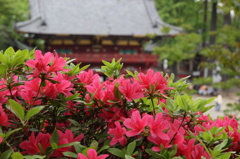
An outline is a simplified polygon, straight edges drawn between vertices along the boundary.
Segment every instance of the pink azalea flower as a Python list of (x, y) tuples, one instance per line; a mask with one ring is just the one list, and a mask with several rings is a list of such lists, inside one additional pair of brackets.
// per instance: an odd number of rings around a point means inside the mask
[[(29, 141), (24, 141), (19, 145), (21, 149), (25, 150), (25, 151), (21, 153), (26, 154), (33, 155), (38, 154), (45, 154), (46, 152), (47, 147), (51, 146), (50, 145), (50, 134), (44, 134), (40, 132), (35, 138), (33, 131), (30, 137), (29, 136)], [(40, 144), (43, 150), (43, 152), (41, 152), (41, 149), (39, 147)]]
[(103, 112), (101, 113), (100, 113), (97, 115), (103, 119), (105, 119), (108, 121), (106, 122), (111, 122), (115, 120), (115, 121), (119, 119), (120, 119), (120, 118), (122, 115), (120, 109), (121, 108), (115, 107), (112, 107), (104, 109), (100, 110)]
[(170, 144), (170, 140), (164, 140), (161, 138), (157, 136), (158, 137), (148, 136), (147, 139), (151, 142), (157, 145), (158, 146), (153, 146), (152, 149), (153, 151), (158, 152), (161, 150), (160, 147), (161, 144), (162, 146), (163, 144), (164, 148), (168, 148), (172, 146), (172, 144)]
[(47, 71), (50, 72), (65, 71), (67, 70), (63, 69), (63, 68), (66, 64), (66, 60), (63, 59), (63, 57), (58, 57), (58, 55), (59, 54), (55, 53), (55, 57), (53, 59), (52, 65), (49, 66)]
[(160, 91), (158, 92), (163, 93), (166, 91), (164, 90), (172, 89), (174, 88), (168, 87), (167, 86), (167, 81), (162, 75), (160, 72), (155, 72), (151, 69), (149, 69), (146, 74), (142, 73), (139, 73), (138, 77), (140, 81), (140, 83), (144, 89), (145, 88), (148, 92), (148, 93), (152, 94), (156, 91)]
[(143, 91), (142, 90), (140, 84), (136, 81), (135, 80), (131, 81), (128, 79), (123, 81), (122, 82), (120, 86), (119, 85), (119, 90), (124, 96), (127, 100), (128, 101), (132, 101), (134, 99), (138, 99), (144, 97)]
[(38, 100), (34, 101), (35, 96), (36, 98), (37, 93), (33, 91), (29, 90), (23, 90), (19, 92), (19, 94), (29, 105), (34, 104), (35, 105), (39, 105), (41, 102), (41, 100)]
[(45, 89), (45, 93), (48, 98), (51, 98), (56, 99), (57, 95), (60, 93), (64, 94), (67, 97), (71, 95), (72, 95), (70, 91), (73, 89), (72, 86), (71, 82), (67, 80), (64, 79), (61, 73), (59, 73), (52, 79), (59, 82), (60, 83), (52, 83), (48, 81), (46, 83), (46, 87), (44, 87)]
[(0, 105), (0, 125), (3, 126), (8, 126), (9, 125), (8, 118), (7, 114), (5, 113), (2, 107), (2, 105)]
[(47, 73), (48, 71), (48, 66), (49, 68), (48, 64), (52, 61), (53, 55), (52, 53), (48, 52), (44, 55), (41, 54), (43, 53), (39, 50), (36, 50), (34, 55), (35, 59), (36, 60), (28, 60), (26, 63), (27, 66), (34, 68), (34, 75), (38, 76), (41, 72), (43, 73)]
[(151, 136), (155, 137), (159, 136), (158, 137), (164, 140), (169, 140), (169, 136), (166, 133), (162, 132), (170, 127), (168, 126), (170, 126), (168, 121), (163, 119), (162, 113), (157, 113), (155, 117), (155, 121), (152, 117), (151, 115), (151, 119), (148, 126), (149, 126), (150, 130), (150, 132)]
[(94, 74), (92, 70), (87, 70), (89, 71), (83, 71), (79, 74), (75, 76), (78, 78), (78, 82), (80, 82), (87, 85), (91, 84), (94, 80), (99, 80), (99, 78), (100, 78), (98, 74)]
[(112, 135), (114, 136), (111, 141), (110, 144), (111, 146), (116, 144), (118, 141), (123, 147), (127, 142), (127, 140), (125, 136), (124, 136), (126, 133), (127, 132), (125, 128), (121, 127), (120, 123), (117, 121), (114, 122), (114, 123), (116, 127), (116, 128), (109, 129), (108, 134)]
[(86, 87), (88, 92), (92, 94), (94, 94), (94, 98), (97, 99), (101, 99), (101, 92), (103, 87), (100, 82), (99, 80), (95, 80), (89, 85), (84, 86)]
[(100, 100), (105, 103), (105, 104), (110, 105), (113, 103), (109, 102), (110, 100), (114, 101), (118, 101), (117, 100), (114, 95), (114, 85), (108, 85), (104, 87), (104, 88), (100, 93)]
[(194, 146), (194, 149), (191, 153), (191, 158), (188, 159), (202, 159), (202, 157), (205, 157), (206, 159), (210, 159), (211, 157), (204, 149), (202, 145), (198, 144)]
[(187, 144), (182, 144), (178, 145), (178, 154), (183, 155), (187, 158), (185, 159), (201, 159), (203, 157), (207, 158), (205, 159), (210, 159), (210, 156), (204, 149), (200, 144), (195, 145), (194, 142), (195, 144), (195, 139), (189, 139), (191, 140), (187, 141)]
[(8, 89), (5, 89), (8, 87), (5, 85), (5, 81), (3, 81), (3, 78), (0, 82), (0, 89), (3, 91), (0, 91), (0, 103), (4, 103), (3, 104), (7, 103), (8, 98), (5, 96), (10, 95), (10, 93)]
[(129, 137), (135, 136), (141, 134), (139, 133), (144, 133), (144, 135), (148, 133), (150, 132), (147, 132), (147, 128), (145, 131), (146, 126), (148, 126), (149, 122), (149, 121), (151, 118), (150, 116), (146, 114), (146, 116), (145, 114), (141, 120), (140, 112), (138, 111), (134, 111), (132, 114), (131, 119), (128, 118), (124, 120), (124, 125), (131, 130), (127, 131), (126, 135)]
[(87, 157), (81, 153), (78, 153), (78, 158), (76, 159), (104, 159), (108, 157), (110, 155), (105, 154), (103, 155), (97, 156), (97, 153), (95, 149), (89, 149), (87, 152)]
[[(71, 143), (76, 141), (80, 142), (83, 139), (84, 135), (85, 134), (81, 134), (75, 138), (74, 137), (73, 133), (72, 132), (72, 131), (67, 129), (64, 134), (63, 132), (62, 132), (58, 130), (59, 138), (60, 139), (58, 145), (59, 146), (65, 144)], [(50, 156), (53, 157), (62, 157), (63, 155), (62, 153), (64, 152), (71, 151), (72, 146), (68, 146), (70, 147), (66, 147), (60, 148), (54, 151), (54, 153)]]
[(3, 139), (0, 135), (0, 143), (2, 143)]
[[(41, 79), (39, 78), (35, 78), (29, 81), (26, 81), (24, 85), (20, 87), (22, 87), (22, 89), (29, 91), (27, 90), (37, 93), (39, 91), (40, 83), (41, 83)], [(42, 91), (41, 89), (40, 91)]]
[(167, 133), (170, 139), (169, 141), (173, 143), (169, 143), (172, 144), (178, 144), (178, 145), (183, 143), (184, 141), (184, 137), (185, 131), (183, 127), (181, 125), (180, 127), (181, 121), (175, 119), (173, 123), (171, 124), (170, 128)]
[[(34, 75), (35, 77), (39, 75), (40, 73), (44, 73), (46, 74), (52, 72), (60, 71), (64, 71), (63, 67), (66, 65), (66, 59), (65, 61), (62, 57), (58, 57), (57, 53), (54, 58), (54, 55), (50, 52), (45, 53), (47, 54), (42, 55), (42, 52), (40, 50), (36, 50), (34, 55), (35, 59), (36, 60), (28, 60), (26, 63), (26, 65), (32, 68), (34, 68)], [(49, 64), (52, 63), (51, 65)]]

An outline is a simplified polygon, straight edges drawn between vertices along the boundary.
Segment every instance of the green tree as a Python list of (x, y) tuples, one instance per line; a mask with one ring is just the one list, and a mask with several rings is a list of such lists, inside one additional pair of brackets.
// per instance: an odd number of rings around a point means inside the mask
[[(224, 74), (231, 74), (239, 75), (236, 71), (239, 66), (238, 62), (239, 46), (239, 40), (240, 16), (240, 0), (192, 0), (179, 1), (177, 0), (155, 0), (156, 6), (158, 8), (160, 17), (168, 23), (182, 27), (185, 31), (185, 34), (177, 35), (179, 36), (166, 40), (164, 39), (154, 51), (160, 55), (160, 60), (165, 59), (169, 60), (170, 64), (175, 65), (187, 59), (191, 59), (200, 54), (205, 61), (208, 61), (201, 64), (202, 68), (214, 69), (217, 63), (220, 65)], [(236, 16), (231, 17), (229, 12), (234, 12)], [(200, 45), (201, 40), (195, 37), (202, 37), (202, 45)], [(191, 46), (189, 50), (187, 45)]]
[(14, 23), (20, 21), (22, 21), (28, 18), (28, 1), (26, 0), (0, 0), (0, 50), (6, 49), (7, 47), (16, 45), (15, 44), (13, 39), (17, 39), (21, 38), (20, 35), (17, 34), (14, 29)]
[(157, 46), (154, 51), (154, 52), (160, 55), (160, 60), (162, 60), (167, 59), (170, 66), (173, 66), (173, 71), (177, 76), (178, 72), (177, 67), (179, 63), (183, 61), (184, 60), (188, 60), (194, 58), (197, 52), (197, 50), (196, 50), (199, 45), (201, 41), (201, 36), (195, 33), (189, 33), (187, 34), (180, 34), (173, 38), (168, 38), (164, 40), (166, 41), (161, 41), (158, 48)]

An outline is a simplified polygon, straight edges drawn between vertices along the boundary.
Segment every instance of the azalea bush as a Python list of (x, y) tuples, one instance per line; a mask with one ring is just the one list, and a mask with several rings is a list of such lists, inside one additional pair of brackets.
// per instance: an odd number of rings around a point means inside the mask
[(208, 116), (203, 114), (213, 107), (209, 105), (213, 99), (199, 99), (193, 100), (191, 96), (182, 93), (188, 86), (184, 78), (174, 82), (174, 75), (165, 75), (150, 69), (146, 72), (133, 72), (127, 71), (125, 75), (120, 72), (123, 66), (120, 60), (111, 62), (103, 61), (103, 66), (97, 71), (109, 78), (105, 81), (100, 81), (99, 74), (90, 69), (86, 70), (88, 66), (82, 66), (67, 58), (59, 57), (57, 53), (48, 52), (44, 54), (38, 50), (34, 51), (22, 50), (15, 51), (12, 47), (0, 53), (0, 158), (7, 159), (38, 159), (59, 158), (96, 159), (115, 159), (119, 158), (128, 159), (186, 159), (208, 159), (213, 158), (220, 159), (237, 158), (240, 152), (240, 142), (239, 123), (233, 118), (226, 117), (213, 120)]

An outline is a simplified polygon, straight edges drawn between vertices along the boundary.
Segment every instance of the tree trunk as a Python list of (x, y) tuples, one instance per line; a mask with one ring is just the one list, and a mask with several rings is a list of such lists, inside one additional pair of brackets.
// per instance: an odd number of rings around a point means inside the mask
[[(212, 10), (211, 25), (211, 32), (215, 32), (217, 28), (217, 1), (213, 1), (212, 4)], [(210, 45), (214, 44), (215, 42), (215, 35), (211, 35), (210, 38)]]
[(178, 79), (178, 62), (175, 62), (172, 66), (172, 72), (173, 72), (175, 76), (175, 80)]
[(224, 24), (227, 25), (231, 25), (231, 18), (230, 13), (226, 13), (228, 14), (224, 14)]
[(206, 45), (207, 31), (207, 22), (208, 8), (208, 0), (205, 0), (204, 3), (204, 10), (203, 25), (202, 40), (202, 47), (205, 47)]

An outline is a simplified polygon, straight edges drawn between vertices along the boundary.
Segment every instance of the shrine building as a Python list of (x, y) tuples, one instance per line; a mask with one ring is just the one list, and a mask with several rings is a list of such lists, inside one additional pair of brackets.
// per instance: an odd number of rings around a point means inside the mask
[[(147, 69), (156, 67), (158, 63), (158, 56), (152, 54), (144, 49), (149, 39), (148, 34), (154, 35), (156, 38), (160, 39), (165, 36), (173, 36), (180, 33), (182, 29), (165, 23), (160, 18), (154, 4), (154, 0), (29, 0), (30, 15), (30, 19), (26, 21), (17, 23), (15, 27), (17, 31), (28, 35), (28, 42), (40, 38), (45, 41), (45, 51), (49, 51), (53, 52), (55, 50), (62, 56), (66, 56), (71, 58), (75, 58), (76, 63), (82, 62), (82, 65), (91, 64), (91, 68), (99, 68), (102, 64), (102, 60), (110, 61), (114, 58), (117, 60), (121, 58), (124, 65), (124, 69), (133, 70), (139, 70), (140, 67), (143, 72)], [(167, 28), (168, 32), (162, 31)]]

